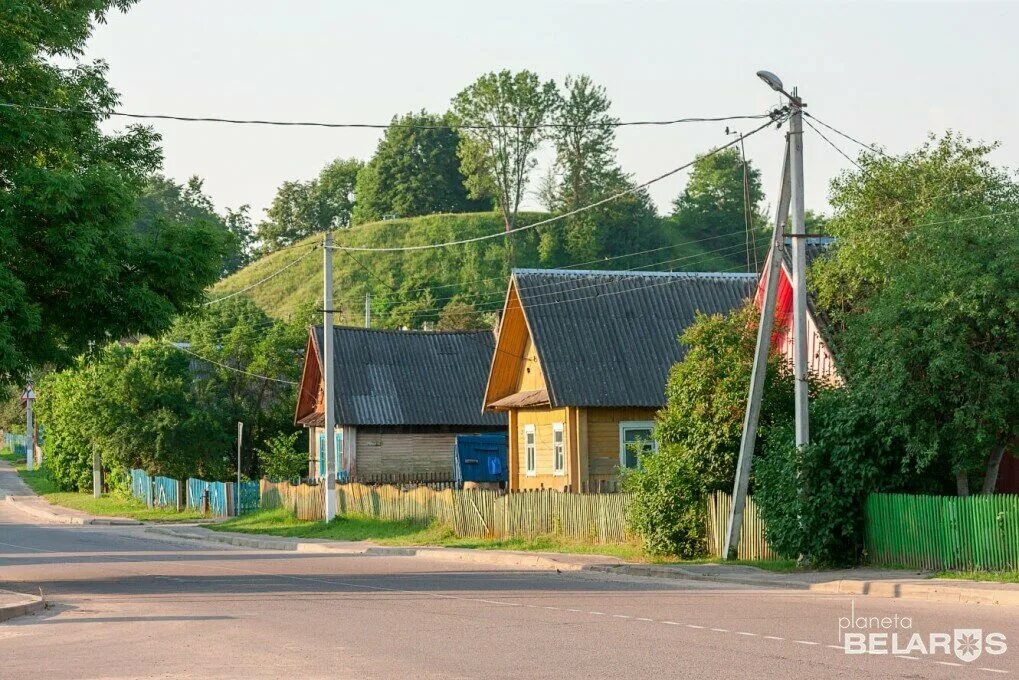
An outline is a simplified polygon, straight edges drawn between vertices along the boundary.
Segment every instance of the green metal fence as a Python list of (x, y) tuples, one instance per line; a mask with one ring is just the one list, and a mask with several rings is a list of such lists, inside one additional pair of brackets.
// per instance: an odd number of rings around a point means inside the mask
[(924, 569), (993, 570), (1019, 569), (1019, 495), (985, 495), (962, 497), (895, 494), (873, 494), (868, 497), (865, 508), (866, 545), (872, 563), (882, 565), (901, 565)]

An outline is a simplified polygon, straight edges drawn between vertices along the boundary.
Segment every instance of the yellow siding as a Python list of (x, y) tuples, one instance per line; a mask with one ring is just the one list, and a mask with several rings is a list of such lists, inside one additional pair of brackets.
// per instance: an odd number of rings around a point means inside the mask
[[(515, 409), (516, 426), (514, 454), (517, 459), (511, 465), (511, 470), (516, 469), (516, 475), (514, 489), (536, 489), (540, 488), (562, 490), (569, 487), (569, 433), (567, 429), (567, 412), (566, 408), (558, 409)], [(553, 474), (553, 423), (564, 423), (564, 440), (567, 474), (559, 476)], [(527, 476), (526, 469), (525, 430), (527, 425), (535, 425), (535, 446), (536, 476)]]
[(627, 421), (654, 421), (655, 411), (650, 409), (623, 409), (591, 408), (586, 410), (588, 419), (588, 430), (589, 484), (595, 487), (602, 482), (619, 482), (620, 446), (620, 436), (619, 423)]
[(536, 349), (529, 335), (526, 342), (525, 350), (522, 354), (517, 392), (546, 389), (546, 384), (538, 357)]

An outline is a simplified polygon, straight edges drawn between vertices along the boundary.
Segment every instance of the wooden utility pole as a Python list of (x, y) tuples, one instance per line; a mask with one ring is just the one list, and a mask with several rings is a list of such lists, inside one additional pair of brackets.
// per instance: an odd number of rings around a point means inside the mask
[(325, 456), (324, 505), (324, 518), (327, 523), (335, 518), (336, 511), (335, 484), (336, 478), (335, 469), (335, 436), (334, 389), (334, 341), (332, 308), (333, 304), (333, 277), (332, 272), (333, 258), (332, 235), (330, 231), (325, 234), (324, 249), (323, 312), (323, 362), (325, 450), (318, 453)]
[(365, 301), (364, 320), (365, 328), (371, 328), (371, 296), (370, 292), (366, 292), (365, 297)]

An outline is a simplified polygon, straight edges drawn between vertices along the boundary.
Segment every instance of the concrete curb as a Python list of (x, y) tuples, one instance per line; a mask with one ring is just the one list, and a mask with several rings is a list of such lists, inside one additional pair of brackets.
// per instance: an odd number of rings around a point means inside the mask
[(9, 591), (0, 591), (1, 592), (15, 594), (21, 596), (24, 600), (17, 602), (0, 606), (0, 622), (6, 621), (16, 617), (38, 612), (42, 610), (47, 606), (44, 598), (40, 596), (31, 595)]
[(927, 583), (845, 579), (816, 583), (794, 579), (782, 580), (761, 576), (711, 575), (693, 572), (676, 567), (660, 567), (648, 565), (592, 565), (586, 570), (598, 572), (674, 580), (690, 580), (770, 587), (780, 589), (797, 589), (820, 593), (899, 599), (923, 600), (942, 603), (985, 604), (1008, 606), (1019, 606), (1019, 590), (1007, 590), (953, 585), (950, 581), (938, 580)]
[(419, 557), (439, 561), (494, 565), (523, 568), (566, 571), (580, 571), (590, 566), (538, 553), (527, 553), (434, 547), (392, 547), (353, 542), (346, 544), (335, 542), (280, 539), (215, 532), (211, 530), (194, 527), (155, 527), (148, 527), (146, 531), (182, 539), (203, 542), (214, 542), (255, 549), (351, 555)]
[[(85, 517), (55, 513), (45, 508), (35, 507), (32, 503), (20, 500), (18, 496), (7, 495), (5, 499), (7, 503), (13, 505), (17, 510), (41, 519), (54, 523), (73, 525), (133, 526), (142, 525), (141, 521), (124, 518), (110, 517)], [(39, 497), (23, 497), (32, 500)]]

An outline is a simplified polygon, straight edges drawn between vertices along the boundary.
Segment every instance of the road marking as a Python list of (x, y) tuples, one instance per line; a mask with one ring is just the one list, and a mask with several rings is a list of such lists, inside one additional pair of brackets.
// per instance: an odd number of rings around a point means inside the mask
[(825, 646), (829, 647), (828, 648), (840, 650), (844, 650), (844, 646), (840, 645), (832, 645), (830, 644)]
[(1003, 674), (1007, 674), (1010, 672), (1006, 670), (983, 667), (978, 667), (979, 670), (996, 673)]
[(727, 629), (719, 628), (711, 628), (712, 631), (719, 632), (731, 632)]
[(758, 636), (758, 634), (750, 632), (742, 631), (737, 631), (736, 634), (746, 636)]
[(605, 613), (603, 612), (591, 611), (590, 611), (586, 613), (588, 613), (594, 615), (604, 616), (608, 614)]
[(660, 622), (667, 625), (672, 625), (676, 626), (683, 625), (679, 623), (672, 621), (665, 620)]
[(936, 664), (954, 667), (960, 667), (963, 665), (961, 664), (952, 662), (940, 661), (935, 661)]
[(638, 617), (634, 620), (649, 622), (653, 622), (654, 620), (650, 618)]
[(765, 635), (767, 636), (762, 636), (766, 639), (781, 641), (785, 639), (785, 638), (780, 637), (776, 636)]
[(799, 640), (798, 640), (793, 641), (798, 644), (809, 645), (818, 645), (819, 643), (811, 641)]
[(917, 657), (914, 657), (906, 655), (894, 655), (895, 657), (896, 658), (908, 660), (913, 661), (917, 661), (921, 660)]
[(693, 624), (686, 624), (687, 627), (695, 629), (703, 629), (706, 627), (702, 626)]
[(631, 617), (627, 615), (617, 614), (615, 614), (611, 615), (615, 618), (629, 619), (633, 617)]

